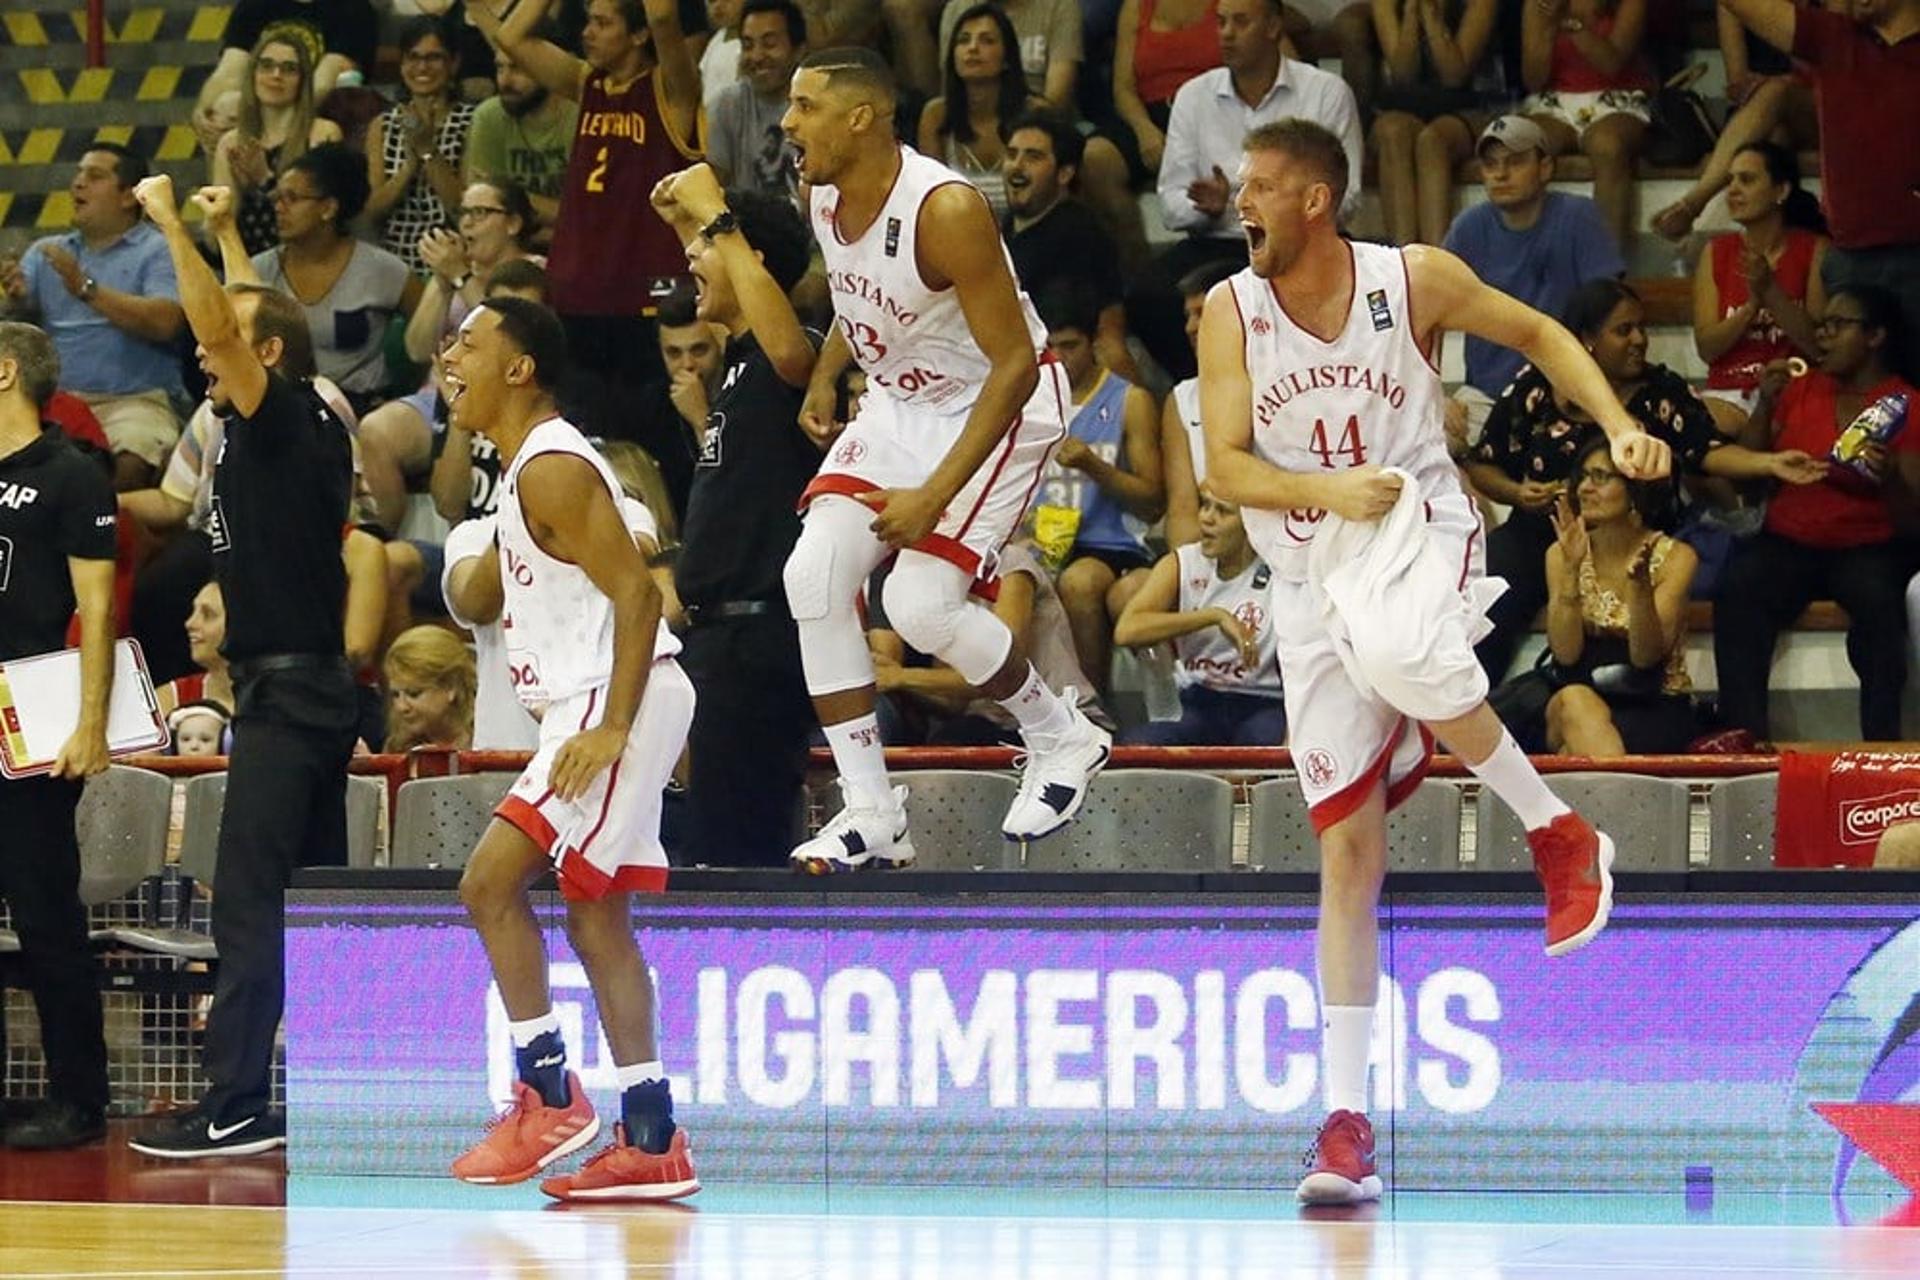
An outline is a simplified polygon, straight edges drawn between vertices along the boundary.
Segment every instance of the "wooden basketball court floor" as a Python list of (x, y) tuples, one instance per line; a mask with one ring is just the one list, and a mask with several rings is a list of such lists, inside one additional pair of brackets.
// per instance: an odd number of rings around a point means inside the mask
[[(1920, 1228), (1886, 1225), (1836, 1225), (1834, 1206), (1823, 1198), (1727, 1200), (1704, 1210), (1667, 1198), (1619, 1196), (1400, 1195), (1369, 1209), (1304, 1215), (1283, 1193), (962, 1193), (947, 1189), (829, 1192), (820, 1188), (712, 1187), (682, 1206), (545, 1208), (531, 1187), (485, 1190), (420, 1179), (292, 1179), (286, 1205), (20, 1201), (0, 1204), (0, 1276), (141, 1280), (164, 1278), (347, 1277), (362, 1280), (670, 1278), (674, 1280), (1116, 1280), (1296, 1278), (1316, 1280), (1625, 1280), (1701, 1277), (1711, 1280), (1913, 1280), (1920, 1275)], [(1920, 1221), (1914, 1210), (1875, 1202), (1869, 1220)]]

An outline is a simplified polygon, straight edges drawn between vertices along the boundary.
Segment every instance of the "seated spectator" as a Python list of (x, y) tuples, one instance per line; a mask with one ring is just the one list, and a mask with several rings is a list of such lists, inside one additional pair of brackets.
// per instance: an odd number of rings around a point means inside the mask
[(1548, 590), (1547, 637), (1559, 686), (1545, 707), (1546, 747), (1554, 753), (1598, 758), (1683, 752), (1697, 733), (1686, 663), (1687, 605), (1698, 558), (1690, 546), (1658, 531), (1669, 490), (1659, 485), (1625, 479), (1614, 464), (1606, 436), (1594, 430), (1585, 437), (1573, 460), (1572, 497), (1562, 490), (1552, 513), (1555, 539), (1544, 555)]
[(1808, 71), (1818, 98), (1822, 196), (1833, 245), (1822, 266), (1829, 296), (1846, 286), (1863, 285), (1887, 290), (1900, 305), (1906, 350), (1888, 355), (1889, 366), (1907, 371), (1920, 369), (1920, 197), (1920, 64), (1920, 0), (1886, 0), (1830, 10), (1815, 7), (1797, 8), (1786, 0), (1722, 0), (1762, 41), (1793, 56)]
[[(1693, 306), (1696, 351), (1709, 365), (1705, 398), (1723, 432), (1738, 434), (1746, 425), (1764, 368), (1774, 361), (1818, 352), (1815, 324), (1826, 299), (1819, 268), (1828, 246), (1816, 198), (1799, 187), (1798, 163), (1791, 152), (1769, 142), (1742, 147), (1732, 161), (1727, 210), (1742, 230), (1715, 237), (1695, 268)], [(1746, 441), (1763, 448), (1766, 441)]]
[(1372, 0), (1371, 17), (1383, 55), (1384, 82), (1378, 90), (1371, 138), (1378, 164), (1379, 191), (1388, 239), (1396, 244), (1441, 243), (1453, 218), (1454, 169), (1472, 153), (1476, 139), (1510, 98), (1502, 59), (1494, 45), (1500, 0)]
[(210, 172), (213, 184), (233, 189), (237, 203), (236, 219), (248, 255), (264, 252), (278, 241), (273, 193), (282, 169), (312, 146), (342, 141), (340, 126), (317, 116), (307, 43), (282, 31), (263, 35), (251, 54), (248, 73), (241, 83), (236, 125), (221, 137), (213, 153)]
[(744, 7), (743, 0), (706, 0), (705, 8), (712, 33), (699, 57), (698, 68), (702, 87), (704, 108), (711, 118), (720, 94), (738, 81), (741, 52), (740, 26)]
[(36, 241), (19, 261), (0, 260), (0, 285), (12, 314), (32, 319), (50, 335), (60, 359), (63, 387), (87, 402), (113, 444), (115, 489), (135, 489), (151, 482), (180, 432), (173, 399), (183, 394), (174, 344), (184, 326), (174, 271), (161, 233), (143, 221), (132, 188), (149, 173), (145, 158), (119, 143), (96, 142), (82, 155), (69, 188), (73, 204), (73, 230)]
[(657, 321), (658, 354), (666, 374), (643, 390), (633, 412), (618, 422), (591, 422), (596, 434), (606, 438), (629, 440), (643, 448), (658, 466), (665, 480), (676, 521), (683, 520), (698, 447), (699, 432), (704, 429), (712, 399), (719, 389), (725, 333), (697, 316), (694, 296), (682, 294), (665, 299), (659, 309)]
[(1633, 230), (1634, 167), (1651, 114), (1650, 95), (1656, 84), (1641, 54), (1648, 0), (1533, 0), (1522, 8), (1522, 80), (1530, 96), (1520, 110), (1544, 130), (1551, 154), (1583, 153), (1592, 164), (1594, 201), (1618, 245), (1627, 246)]
[(1818, 369), (1791, 380), (1778, 365), (1768, 372), (1754, 416), (1779, 448), (1801, 450), (1825, 461), (1838, 438), (1860, 413), (1890, 394), (1907, 397), (1908, 426), (1886, 444), (1867, 447), (1863, 472), (1836, 463), (1827, 469), (1825, 482), (1780, 491), (1769, 504), (1762, 532), (1737, 548), (1716, 605), (1715, 644), (1721, 711), (1729, 726), (1768, 739), (1768, 680), (1776, 637), (1815, 599), (1834, 599), (1849, 617), (1846, 650), (1860, 682), (1861, 738), (1880, 742), (1900, 738), (1900, 705), (1906, 678), (1907, 640), (1903, 593), (1916, 564), (1909, 536), (1920, 501), (1920, 432), (1913, 428), (1918, 393), (1891, 360), (1903, 343), (1901, 305), (1887, 289), (1849, 285), (1832, 293), (1819, 326), (1821, 356)]
[[(1576, 288), (1588, 280), (1621, 276), (1626, 269), (1617, 244), (1591, 199), (1548, 190), (1555, 166), (1541, 128), (1523, 116), (1509, 115), (1494, 121), (1481, 135), (1476, 151), (1488, 200), (1461, 213), (1448, 231), (1443, 247), (1463, 259), (1484, 281), (1547, 315), (1562, 315)], [(1495, 397), (1500, 396), (1525, 363), (1518, 352), (1470, 334), (1465, 339), (1465, 382), (1447, 408), (1450, 431), (1477, 439)]]
[(1198, 265), (1225, 260), (1246, 265), (1245, 234), (1231, 207), (1232, 175), (1240, 165), (1242, 141), (1255, 126), (1286, 117), (1302, 117), (1323, 125), (1340, 137), (1349, 160), (1349, 183), (1341, 214), (1348, 217), (1360, 207), (1363, 160), (1362, 130), (1352, 91), (1339, 77), (1282, 55), (1283, 22), (1281, 0), (1218, 0), (1218, 26), (1222, 66), (1186, 82), (1174, 97), (1157, 189), (1167, 228), (1184, 233), (1187, 239), (1158, 255), (1137, 280), (1128, 304), (1129, 328), (1173, 380), (1194, 376), (1195, 361), (1181, 324), (1178, 282)]
[(1086, 142), (1071, 120), (1057, 112), (1030, 112), (1013, 123), (1002, 166), (1008, 210), (1002, 229), (1019, 284), (1030, 297), (1039, 297), (1063, 281), (1091, 289), (1100, 311), (1094, 351), (1101, 363), (1134, 381), (1139, 380), (1126, 339), (1123, 283), (1116, 244), (1095, 215), (1070, 194)]
[(218, 582), (209, 580), (195, 593), (184, 629), (191, 660), (198, 670), (167, 681), (155, 689), (159, 708), (164, 714), (191, 704), (215, 704), (231, 712), (236, 706), (234, 688), (223, 648), (226, 636), (226, 618), (224, 596)]
[(1723, 58), (1729, 114), (1698, 178), (1680, 197), (1649, 219), (1652, 229), (1674, 241), (1684, 240), (1711, 199), (1728, 185), (1735, 156), (1753, 143), (1784, 140), (1788, 151), (1817, 145), (1817, 116), (1811, 81), (1783, 54), (1753, 37), (1729, 9), (1721, 5), (1715, 11), (1719, 43)]
[(1248, 542), (1238, 507), (1220, 499), (1202, 485), (1199, 508), (1200, 541), (1179, 546), (1160, 560), (1120, 617), (1115, 632), (1115, 643), (1137, 649), (1172, 640), (1182, 713), (1178, 720), (1149, 723), (1124, 733), (1122, 742), (1156, 745), (1278, 745), (1285, 741), (1286, 719), (1270, 609), (1270, 571)]
[[(1506, 673), (1519, 639), (1547, 599), (1543, 553), (1554, 539), (1549, 513), (1572, 475), (1575, 452), (1594, 423), (1585, 411), (1555, 389), (1537, 369), (1524, 368), (1493, 409), (1480, 440), (1464, 460), (1468, 477), (1482, 494), (1515, 510), (1487, 539), (1487, 573), (1506, 580), (1509, 588), (1487, 613), (1494, 629), (1477, 650), (1490, 678), (1497, 681)], [(1668, 443), (1674, 453), (1674, 475), (1667, 485), (1670, 510), (1681, 504), (1681, 477), (1710, 475), (1736, 480), (1776, 480), (1790, 485), (1818, 483), (1826, 468), (1802, 451), (1760, 452), (1733, 442), (1716, 429), (1711, 414), (1678, 373), (1648, 360), (1644, 305), (1629, 285), (1605, 278), (1580, 287), (1568, 304), (1563, 323), (1587, 348), (1629, 414), (1648, 432)]]
[(723, 185), (791, 199), (797, 188), (795, 154), (780, 125), (787, 108), (787, 88), (797, 63), (808, 47), (806, 20), (792, 0), (746, 0), (740, 21), (740, 79), (715, 97), (708, 108), (707, 157)]
[[(1009, 21), (1014, 37), (1006, 42), (1009, 59), (1022, 74), (1028, 95), (1043, 99), (1048, 106), (1058, 110), (1074, 110), (1078, 71), (1084, 56), (1082, 12), (1077, 0), (1007, 0), (994, 5)], [(939, 17), (938, 48), (949, 51), (946, 60), (950, 65), (958, 28), (981, 7), (975, 0), (945, 0)]]
[(307, 64), (313, 68), (312, 94), (316, 101), (324, 99), (346, 71), (370, 74), (376, 62), (379, 39), (379, 21), (370, 0), (239, 0), (227, 20), (219, 62), (200, 89), (191, 121), (208, 155), (214, 153), (225, 127), (217, 127), (216, 104), (223, 95), (241, 90), (248, 76), (250, 55), (270, 26), (300, 39), (307, 52)]
[(1056, 574), (1056, 587), (1070, 623), (1079, 664), (1099, 689), (1105, 685), (1114, 620), (1145, 581), (1152, 559), (1143, 540), (1147, 525), (1163, 514), (1164, 498), (1159, 441), (1151, 395), (1105, 368), (1094, 355), (1095, 310), (1089, 290), (1063, 285), (1038, 300), (1039, 315), (1048, 328), (1048, 343), (1068, 377), (1073, 406), (1067, 433), (1043, 473), (1032, 519), (1037, 552)]
[(360, 413), (377, 402), (388, 383), (385, 343), (388, 324), (396, 314), (412, 315), (424, 287), (400, 257), (352, 236), (351, 224), (363, 208), (369, 187), (362, 158), (337, 143), (313, 148), (289, 165), (274, 195), (280, 241), (278, 247), (248, 259), (223, 253), (228, 283), (256, 281), (292, 296), (300, 305), (311, 333), (318, 370), (342, 389)]
[(219, 757), (228, 754), (231, 745), (230, 714), (225, 708), (209, 702), (195, 702), (180, 706), (165, 717), (170, 739), (168, 754), (178, 757)]
[[(926, 743), (953, 746), (1018, 744), (1021, 740), (1013, 717), (995, 700), (980, 696), (954, 669), (909, 649), (888, 622), (882, 604), (885, 567), (869, 585), (869, 646), (875, 666), (875, 689), (881, 696), (882, 734), (890, 744)], [(1077, 660), (1071, 628), (1049, 576), (1030, 543), (1018, 539), (1002, 549), (992, 607), (1047, 685), (1074, 701), (1089, 718), (1111, 732), (1117, 728)]]
[(451, 46), (460, 73), (455, 88), (459, 99), (476, 104), (494, 94), (497, 55), (485, 35), (465, 17), (466, 0), (390, 0), (394, 17), (403, 21), (417, 15), (439, 20)]
[(577, 126), (578, 104), (550, 93), (514, 61), (502, 54), (497, 55), (497, 93), (476, 106), (461, 157), (464, 183), (469, 187), (476, 182), (515, 183), (527, 193), (541, 227), (549, 230), (557, 218), (560, 193)]
[(389, 700), (384, 751), (400, 753), (423, 748), (466, 750), (472, 746), (477, 677), (474, 656), (455, 634), (436, 626), (416, 626), (402, 633), (388, 648), (383, 666)]
[[(1167, 496), (1165, 535), (1170, 546), (1177, 547), (1197, 541), (1200, 535), (1198, 523), (1199, 491), (1207, 476), (1205, 435), (1200, 415), (1199, 382), (1197, 376), (1177, 382), (1161, 407), (1161, 453)], [(1207, 294), (1238, 269), (1231, 263), (1213, 263), (1197, 268), (1180, 282), (1189, 344), (1197, 351), (1199, 328)]]
[(997, 4), (989, 2), (971, 5), (952, 26), (945, 53), (942, 96), (930, 100), (922, 110), (918, 128), (918, 150), (941, 159), (979, 188), (1000, 220), (1007, 216), (1007, 199), (1001, 167), (1010, 126), (1032, 105), (1040, 105), (1040, 98), (1030, 97), (1019, 60), (1020, 47), (1009, 17)]
[(1369, 0), (1317, 0), (1309, 5), (1288, 4), (1284, 8), (1286, 56), (1317, 66), (1331, 59), (1340, 63), (1339, 75), (1351, 88), (1363, 121), (1373, 115), (1381, 72), (1381, 49), (1372, 20)]
[(1216, 0), (1124, 0), (1119, 10), (1113, 58), (1112, 91), (1114, 111), (1121, 128), (1112, 132), (1137, 180), (1146, 181), (1159, 172), (1173, 103), (1177, 91), (1189, 80), (1221, 65)]
[[(459, 234), (438, 227), (422, 235), (417, 255), (432, 271), (407, 323), (404, 340), (408, 358), (430, 366), (467, 314), (483, 300), (485, 284), (500, 265), (526, 256), (538, 221), (526, 193), (511, 184), (475, 183), (464, 192), (459, 212)], [(374, 498), (376, 519), (386, 530), (397, 531), (406, 511), (409, 483), (430, 472), (435, 437), (444, 426), (444, 405), (433, 369), (415, 392), (372, 409), (361, 422), (360, 437), (367, 482)], [(438, 581), (437, 568), (425, 577), (429, 585)]]
[(402, 26), (399, 41), (407, 98), (372, 124), (365, 149), (369, 191), (364, 212), (369, 222), (381, 226), (383, 246), (417, 272), (427, 270), (418, 253), (419, 240), (426, 232), (449, 227), (461, 202), (461, 163), (474, 107), (458, 100), (456, 90), (459, 62), (444, 27), (437, 18), (417, 17)]

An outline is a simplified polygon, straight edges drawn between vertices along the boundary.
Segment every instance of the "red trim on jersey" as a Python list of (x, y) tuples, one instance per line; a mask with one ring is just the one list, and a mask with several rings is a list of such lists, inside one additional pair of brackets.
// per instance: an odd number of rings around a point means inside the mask
[(1407, 722), (1403, 715), (1397, 722), (1380, 752), (1362, 773), (1339, 791), (1310, 807), (1310, 818), (1318, 836), (1323, 836), (1330, 827), (1352, 816), (1371, 795), (1374, 787), (1380, 784), (1387, 776), (1391, 761)]
[(849, 240), (843, 235), (840, 218), (840, 207), (844, 199), (844, 191), (836, 184), (834, 205), (829, 214), (829, 222), (836, 241), (844, 247), (852, 247), (865, 237), (879, 221), (896, 188), (905, 168), (904, 148), (896, 141), (896, 154), (899, 160), (899, 165), (878, 206), (872, 222), (853, 240)]
[(609, 875), (588, 861), (575, 850), (569, 850), (556, 870), (564, 899), (571, 901), (590, 901), (602, 899), (612, 894), (634, 892), (661, 893), (667, 888), (669, 870), (667, 866), (622, 865)]
[(1406, 300), (1408, 330), (1418, 351), (1433, 373), (1440, 374), (1438, 358), (1441, 334), (1436, 329), (1431, 346), (1422, 346), (1414, 312), (1414, 296), (1404, 248), (1397, 251), (1402, 269)]
[(523, 833), (545, 854), (550, 854), (557, 837), (557, 831), (537, 807), (553, 794), (549, 789), (534, 803), (515, 795), (507, 795), (494, 810), (494, 816)]
[(1483, 530), (1476, 508), (1474, 529), (1469, 533), (1464, 549), (1460, 576), (1455, 590), (1464, 591), (1471, 573), (1472, 561), (1472, 547), (1476, 539), (1480, 537)]
[(1331, 347), (1339, 342), (1352, 322), (1354, 306), (1358, 300), (1357, 269), (1354, 251), (1351, 244), (1343, 240), (1341, 244), (1347, 254), (1347, 266), (1351, 289), (1348, 311), (1342, 320), (1340, 327), (1332, 337), (1326, 339), (1303, 325), (1290, 313), (1272, 278), (1267, 281), (1269, 291), (1277, 306), (1296, 330), (1324, 346)]

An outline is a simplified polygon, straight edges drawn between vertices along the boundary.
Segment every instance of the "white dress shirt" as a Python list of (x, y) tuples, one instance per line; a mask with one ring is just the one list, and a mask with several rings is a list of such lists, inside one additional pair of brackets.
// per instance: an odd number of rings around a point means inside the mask
[(1363, 138), (1356, 102), (1350, 87), (1338, 76), (1297, 60), (1282, 59), (1275, 81), (1259, 102), (1250, 107), (1235, 92), (1230, 69), (1219, 67), (1192, 78), (1176, 93), (1166, 133), (1158, 187), (1166, 227), (1192, 235), (1231, 239), (1243, 235), (1230, 201), (1221, 218), (1208, 218), (1187, 197), (1188, 186), (1217, 167), (1233, 181), (1240, 163), (1244, 138), (1254, 127), (1288, 117), (1302, 117), (1325, 126), (1340, 138), (1349, 158), (1349, 181), (1340, 214), (1350, 216), (1360, 203), (1363, 160)]

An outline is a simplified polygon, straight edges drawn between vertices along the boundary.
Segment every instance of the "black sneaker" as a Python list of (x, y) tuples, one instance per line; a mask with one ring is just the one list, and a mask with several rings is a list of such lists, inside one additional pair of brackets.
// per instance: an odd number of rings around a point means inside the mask
[(166, 1121), (142, 1136), (129, 1140), (130, 1149), (151, 1157), (176, 1160), (261, 1154), (287, 1145), (284, 1115), (268, 1111), (223, 1125), (216, 1123), (208, 1111), (197, 1107), (191, 1111)]
[(106, 1135), (104, 1113), (63, 1101), (51, 1100), (6, 1125), (0, 1145), (19, 1150), (51, 1150), (71, 1148), (99, 1141)]

